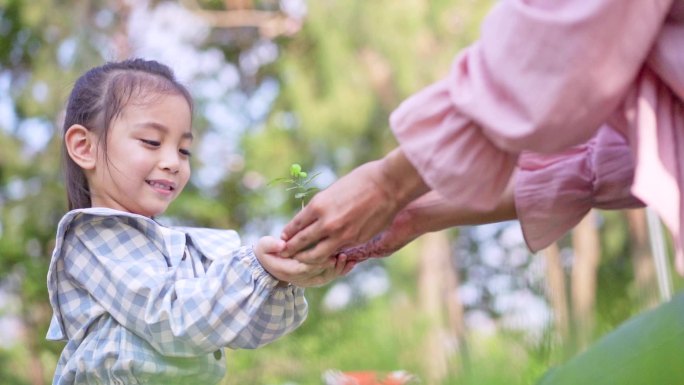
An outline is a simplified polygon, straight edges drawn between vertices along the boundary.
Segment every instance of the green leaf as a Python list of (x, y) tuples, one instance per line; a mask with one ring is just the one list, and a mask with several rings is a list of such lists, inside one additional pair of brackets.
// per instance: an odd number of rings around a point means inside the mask
[(302, 184), (306, 185), (312, 182), (315, 178), (321, 174), (321, 172), (317, 172), (309, 178)]
[(294, 179), (281, 177), (282, 178), (277, 178), (270, 181), (270, 182), (266, 185), (270, 187), (271, 186), (278, 183), (293, 183), (296, 181), (292, 180)]
[(290, 172), (291, 176), (295, 178), (299, 177), (302, 169), (300, 164), (295, 163), (290, 166)]

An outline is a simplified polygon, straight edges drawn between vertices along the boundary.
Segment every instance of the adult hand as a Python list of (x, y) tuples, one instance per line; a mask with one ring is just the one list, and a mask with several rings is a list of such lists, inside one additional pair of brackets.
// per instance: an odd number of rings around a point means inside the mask
[(367, 259), (385, 257), (390, 255), (418, 237), (428, 232), (437, 231), (455, 226), (468, 225), (474, 225), (516, 219), (515, 205), (513, 193), (513, 179), (502, 195), (499, 204), (490, 211), (481, 211), (452, 204), (435, 191), (430, 191), (409, 204), (397, 214), (389, 227), (369, 241), (361, 245), (342, 250), (339, 255), (345, 256), (348, 263), (357, 263)]
[(423, 233), (421, 232), (416, 233), (414, 227), (411, 226), (410, 211), (405, 209), (396, 215), (390, 226), (367, 242), (360, 245), (344, 249), (339, 253), (339, 257), (345, 257), (347, 263), (358, 263), (371, 258), (380, 258), (389, 256), (409, 243)]
[(319, 264), (342, 248), (357, 245), (368, 240), (387, 226), (402, 207), (416, 196), (426, 191), (427, 187), (413, 167), (398, 149), (381, 160), (369, 162), (358, 167), (325, 190), (316, 194), (309, 204), (292, 219), (284, 228), (282, 238), (287, 241), (286, 249), (281, 255), (292, 256), (301, 262)]
[(354, 267), (355, 263), (347, 263), (346, 257), (330, 257), (320, 264), (308, 264), (300, 262), (295, 259), (281, 257), (279, 254), (285, 247), (285, 241), (272, 237), (267, 236), (260, 238), (254, 250), (257, 258), (266, 271), (281, 282), (288, 283), (301, 287), (323, 286), (338, 277), (345, 275)]

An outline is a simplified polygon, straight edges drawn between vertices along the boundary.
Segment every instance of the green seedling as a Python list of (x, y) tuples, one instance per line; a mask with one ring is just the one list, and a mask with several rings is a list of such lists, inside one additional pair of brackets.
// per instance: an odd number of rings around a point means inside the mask
[(309, 176), (307, 172), (303, 171), (301, 165), (295, 163), (290, 166), (289, 173), (290, 177), (279, 178), (275, 179), (269, 183), (269, 186), (276, 183), (283, 183), (289, 186), (285, 191), (293, 191), (293, 199), (300, 201), (300, 205), (303, 210), (306, 198), (318, 190), (318, 188), (310, 187), (311, 182), (320, 174), (320, 172), (313, 175)]

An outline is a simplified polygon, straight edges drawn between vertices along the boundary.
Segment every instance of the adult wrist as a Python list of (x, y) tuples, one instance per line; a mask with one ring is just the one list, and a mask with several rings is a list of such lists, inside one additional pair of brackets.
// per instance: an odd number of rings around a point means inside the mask
[(406, 157), (400, 148), (396, 148), (384, 157), (381, 162), (381, 172), (383, 180), (382, 185), (398, 206), (403, 207), (421, 195), (430, 190), (429, 188), (413, 165)]
[(393, 231), (401, 235), (402, 239), (406, 239), (407, 243), (421, 235), (421, 231), (425, 230), (418, 227), (416, 225), (419, 220), (414, 214), (413, 210), (409, 207), (406, 207), (396, 214), (391, 226)]

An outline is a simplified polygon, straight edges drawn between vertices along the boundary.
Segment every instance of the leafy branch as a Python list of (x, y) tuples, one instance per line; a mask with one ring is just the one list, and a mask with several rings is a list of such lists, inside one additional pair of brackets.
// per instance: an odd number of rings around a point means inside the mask
[(294, 191), (293, 198), (300, 201), (300, 205), (303, 210), (306, 197), (315, 192), (318, 191), (318, 188), (309, 186), (312, 181), (321, 173), (319, 172), (311, 176), (309, 176), (307, 172), (303, 171), (301, 165), (295, 163), (290, 166), (289, 174), (290, 172), (290, 177), (278, 178), (273, 180), (268, 184), (269, 186), (278, 183), (283, 183), (290, 186), (285, 191)]

